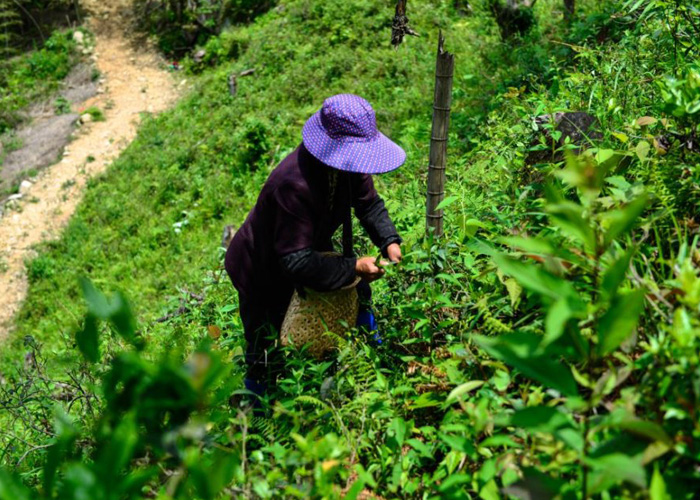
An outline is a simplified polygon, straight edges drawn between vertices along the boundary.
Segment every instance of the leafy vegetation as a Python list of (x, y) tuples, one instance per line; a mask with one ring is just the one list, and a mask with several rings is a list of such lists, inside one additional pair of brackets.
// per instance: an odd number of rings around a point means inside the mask
[[(170, 112), (145, 122), (137, 139), (102, 177), (91, 182), (84, 201), (60, 240), (46, 244), (29, 264), (30, 292), (1, 365), (0, 416), (6, 432), (1, 438), (0, 498), (367, 498), (612, 498), (691, 499), (698, 490), (698, 344), (700, 337), (700, 287), (698, 237), (697, 52), (690, 38), (695, 4), (682, 1), (578, 2), (575, 18), (564, 23), (561, 2), (538, 1), (531, 30), (503, 41), (487, 2), (473, 2), (470, 16), (448, 2), (409, 3), (411, 26), (423, 35), (394, 51), (388, 45), (392, 11), (369, 0), (313, 2), (292, 0), (249, 25), (234, 28), (206, 42), (218, 57), (184, 66), (200, 72), (195, 91)], [(286, 369), (275, 391), (265, 396), (263, 417), (238, 404), (243, 378), (243, 339), (235, 295), (223, 272), (219, 236), (224, 223), (241, 223), (271, 168), (300, 142), (300, 126), (328, 95), (345, 91), (361, 94), (376, 106), (380, 127), (408, 150), (407, 166), (377, 181), (405, 241), (405, 261), (374, 287), (381, 338), (354, 332), (342, 336), (337, 355), (321, 363), (308, 359), (303, 349), (285, 348)], [(457, 54), (444, 238), (424, 236), (424, 186), (437, 29), (446, 32), (448, 49)], [(571, 110), (593, 115), (597, 128), (575, 143), (552, 118)], [(227, 76), (253, 67), (256, 76), (240, 80), (237, 96), (228, 94)], [(108, 298), (95, 289), (125, 291), (132, 305), (119, 292)], [(364, 252), (374, 252), (363, 238), (359, 243)]]
[[(40, 49), (10, 58), (5, 59), (0, 62), (0, 134), (17, 126), (22, 120), (21, 112), (29, 103), (46, 98), (57, 89), (60, 83), (68, 74), (73, 66), (81, 59), (72, 36), (72, 30), (54, 32)], [(56, 103), (56, 109), (62, 110), (61, 103)]]
[(166, 1), (138, 2), (134, 4), (136, 17), (140, 28), (156, 37), (161, 50), (168, 54), (177, 56), (186, 54), (195, 45), (204, 43), (221, 32), (223, 28), (232, 24), (249, 21), (258, 15), (266, 11), (274, 4), (274, 0), (176, 0)]

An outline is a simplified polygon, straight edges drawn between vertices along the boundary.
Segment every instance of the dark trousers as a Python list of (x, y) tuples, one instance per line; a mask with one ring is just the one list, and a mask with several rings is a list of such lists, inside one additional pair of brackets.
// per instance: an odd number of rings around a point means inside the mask
[[(262, 298), (255, 300), (239, 295), (239, 309), (244, 329), (244, 333), (247, 344), (245, 358), (247, 366), (247, 378), (254, 380), (258, 383), (268, 386), (272, 386), (283, 367), (283, 361), (280, 355), (278, 344), (279, 334), (288, 305), (281, 307), (272, 307)], [(360, 311), (371, 309), (371, 301), (372, 293), (369, 283), (361, 281), (357, 288), (360, 301)]]

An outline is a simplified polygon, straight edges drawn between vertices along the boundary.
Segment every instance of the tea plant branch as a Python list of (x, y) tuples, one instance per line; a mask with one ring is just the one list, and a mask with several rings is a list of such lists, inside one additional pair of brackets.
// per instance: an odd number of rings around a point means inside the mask
[(48, 448), (52, 446), (53, 446), (53, 442), (48, 444), (40, 445), (35, 446), (32, 448), (26, 451), (25, 452), (18, 460), (15, 465), (15, 467), (17, 467), (32, 453), (39, 450)]

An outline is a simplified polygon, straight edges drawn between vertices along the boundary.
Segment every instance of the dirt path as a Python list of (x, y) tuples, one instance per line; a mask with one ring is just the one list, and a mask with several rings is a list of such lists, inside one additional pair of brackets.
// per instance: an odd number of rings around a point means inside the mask
[[(18, 203), (17, 208), (0, 218), (0, 340), (9, 334), (12, 319), (20, 307), (27, 293), (27, 282), (24, 261), (32, 255), (32, 246), (42, 241), (58, 237), (80, 201), (86, 180), (103, 171), (135, 137), (141, 112), (157, 113), (169, 107), (177, 96), (178, 84), (166, 69), (163, 61), (151, 51), (142, 50), (136, 51), (122, 35), (114, 30), (100, 29), (98, 21), (93, 27), (96, 31), (96, 65), (105, 79), (102, 93), (81, 105), (86, 108), (94, 105), (104, 110), (106, 121), (87, 123), (77, 131), (75, 140), (67, 146), (62, 160), (42, 171)], [(101, 6), (102, 12), (96, 13), (105, 20), (105, 8)]]

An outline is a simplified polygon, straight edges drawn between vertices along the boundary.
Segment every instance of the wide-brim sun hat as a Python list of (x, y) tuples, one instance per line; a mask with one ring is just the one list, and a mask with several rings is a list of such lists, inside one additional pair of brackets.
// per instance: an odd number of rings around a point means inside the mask
[(304, 146), (316, 158), (329, 167), (348, 172), (368, 174), (380, 174), (392, 171), (404, 164), (406, 157), (405, 151), (377, 129), (375, 113), (369, 102), (359, 96), (351, 94), (339, 94), (325, 100), (323, 107), (305, 123), (302, 134)]

